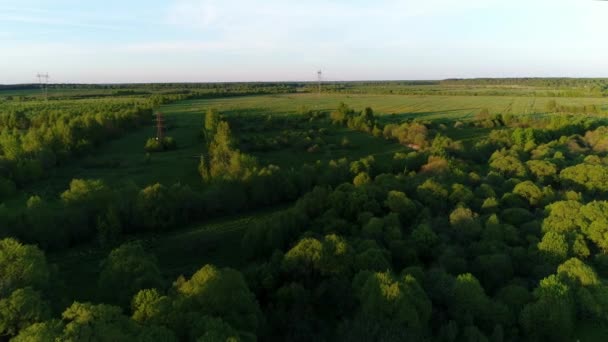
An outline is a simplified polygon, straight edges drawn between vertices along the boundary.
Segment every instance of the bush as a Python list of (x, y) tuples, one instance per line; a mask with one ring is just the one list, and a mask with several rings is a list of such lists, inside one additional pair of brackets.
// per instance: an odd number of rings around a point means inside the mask
[(146, 142), (144, 149), (148, 152), (161, 152), (176, 149), (177, 147), (176, 141), (171, 137), (165, 137), (160, 140), (156, 138), (149, 138)]

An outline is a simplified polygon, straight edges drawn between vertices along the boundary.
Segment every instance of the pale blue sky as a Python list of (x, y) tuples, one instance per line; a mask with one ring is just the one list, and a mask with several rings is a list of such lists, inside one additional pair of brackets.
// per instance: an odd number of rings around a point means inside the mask
[(33, 83), (37, 72), (49, 72), (52, 82), (128, 82), (313, 80), (321, 67), (327, 80), (392, 79), (438, 79), (456, 77), (566, 76), (575, 77), (608, 77), (608, 2), (588, 0), (294, 0), (119, 0), (88, 1), (76, 0), (0, 0), (0, 83)]

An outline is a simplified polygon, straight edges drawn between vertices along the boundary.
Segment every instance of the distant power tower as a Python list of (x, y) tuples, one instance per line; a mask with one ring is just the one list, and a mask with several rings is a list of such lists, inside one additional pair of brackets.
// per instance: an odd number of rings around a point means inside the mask
[(317, 73), (318, 92), (320, 94), (321, 94), (321, 90), (322, 76), (322, 71), (320, 70), (318, 70)]
[(39, 73), (35, 76), (38, 78), (38, 82), (46, 100), (48, 101), (48, 83), (49, 77), (48, 72), (44, 74), (40, 73)]
[(156, 120), (155, 118), (156, 126), (156, 139), (157, 141), (161, 141), (163, 139), (164, 135), (165, 125), (165, 121), (162, 113), (160, 112), (156, 112)]

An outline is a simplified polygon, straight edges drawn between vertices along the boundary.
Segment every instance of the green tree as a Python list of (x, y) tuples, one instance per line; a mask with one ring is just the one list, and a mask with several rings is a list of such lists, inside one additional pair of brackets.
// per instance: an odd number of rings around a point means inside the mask
[(253, 339), (260, 324), (261, 312), (253, 294), (249, 290), (242, 275), (237, 271), (228, 268), (220, 269), (210, 265), (206, 265), (195, 273), (190, 279), (179, 278), (174, 285), (176, 293), (176, 310), (186, 313), (191, 313), (190, 320), (203, 316), (208, 315), (220, 318), (239, 332), (239, 338)]
[(543, 235), (542, 240), (538, 244), (538, 248), (548, 260), (555, 262), (566, 260), (569, 254), (569, 245), (566, 237), (564, 234), (552, 231), (550, 231)]
[(102, 264), (102, 270), (99, 276), (99, 291), (106, 296), (103, 296), (107, 299), (123, 305), (129, 303), (132, 296), (142, 289), (157, 288), (162, 288), (163, 282), (161, 273), (158, 267), (154, 256), (145, 252), (140, 243), (129, 243), (123, 245), (112, 251)]
[(543, 220), (542, 227), (543, 231), (566, 232), (576, 231), (578, 229), (580, 221), (580, 215), (583, 205), (576, 201), (558, 201), (547, 206), (546, 209), (549, 215)]
[(361, 172), (355, 176), (353, 180), (353, 184), (356, 186), (361, 186), (367, 184), (371, 182), (371, 179), (369, 175), (365, 172)]
[(543, 160), (531, 160), (526, 162), (526, 165), (531, 174), (532, 174), (541, 182), (548, 182), (553, 180), (557, 173), (557, 166), (549, 161)]
[(305, 238), (301, 240), (291, 249), (285, 254), (282, 267), (285, 271), (307, 277), (310, 277), (316, 271), (320, 270), (323, 247), (322, 243), (318, 240), (313, 238)]
[(559, 266), (557, 270), (557, 275), (561, 278), (582, 286), (595, 286), (600, 284), (600, 280), (598, 276), (594, 270), (589, 266), (582, 261), (576, 258), (571, 258), (566, 261)]
[(221, 319), (208, 316), (203, 316), (195, 321), (194, 325), (190, 333), (190, 337), (192, 341), (203, 342), (214, 342), (218, 341), (232, 342), (236, 342), (240, 341), (239, 334), (235, 329)]
[(214, 132), (219, 121), (219, 114), (216, 109), (212, 108), (208, 108), (206, 112), (204, 122), (204, 127), (207, 133), (212, 133)]
[(516, 153), (507, 152), (503, 151), (498, 151), (493, 153), (490, 159), (490, 167), (504, 176), (519, 177), (524, 177), (526, 174), (526, 169), (524, 165), (519, 158)]
[(451, 212), (449, 216), (449, 220), (451, 225), (455, 228), (458, 234), (463, 237), (468, 239), (473, 238), (479, 235), (481, 231), (481, 226), (477, 218), (478, 215), (468, 208), (458, 207)]
[(575, 315), (572, 295), (569, 287), (563, 283), (554, 275), (541, 280), (539, 287), (534, 292), (535, 301), (526, 305), (522, 311), (520, 317), (520, 321), (524, 331), (529, 338), (536, 340), (570, 341), (574, 329)]
[(50, 314), (50, 306), (41, 298), (40, 293), (29, 287), (15, 290), (9, 297), (0, 299), (0, 336), (13, 336), (23, 329), (34, 323), (41, 322), (49, 318)]
[(543, 198), (543, 193), (541, 189), (537, 185), (530, 181), (525, 181), (517, 184), (514, 189), (513, 193), (520, 196), (528, 201), (531, 206), (535, 206), (539, 205)]
[(18, 335), (11, 340), (11, 342), (30, 342), (34, 341), (41, 342), (56, 342), (60, 337), (63, 331), (64, 325), (60, 320), (51, 320), (47, 321), (33, 324), (24, 329), (20, 331)]
[(350, 275), (354, 260), (354, 252), (352, 248), (344, 238), (334, 234), (325, 236), (325, 237), (322, 243), (321, 258), (319, 262), (320, 264), (320, 270), (323, 275), (341, 275), (346, 276)]
[(122, 234), (122, 224), (117, 210), (112, 206), (110, 206), (105, 214), (106, 215), (99, 216), (97, 220), (97, 227), (99, 243), (103, 246), (108, 245), (114, 242), (119, 240)]
[(584, 163), (565, 168), (560, 172), (559, 177), (562, 182), (566, 184), (572, 184), (591, 193), (595, 193), (608, 191), (608, 166), (602, 165), (592, 165)]
[(431, 303), (424, 291), (412, 276), (407, 275), (401, 279), (397, 279), (388, 272), (383, 273), (371, 273), (364, 282), (362, 288), (357, 294), (361, 305), (360, 310), (348, 336), (357, 337), (362, 340), (379, 341), (388, 338), (394, 338), (414, 340), (423, 338), (426, 333), (427, 326), (431, 313)]
[(449, 309), (451, 317), (463, 326), (473, 324), (477, 321), (483, 321), (489, 315), (490, 301), (478, 280), (472, 274), (468, 273), (459, 275), (456, 279), (454, 285), (453, 292)]
[(402, 223), (410, 223), (417, 215), (417, 209), (415, 203), (410, 199), (409, 199), (405, 193), (398, 191), (389, 191), (387, 198), (384, 204), (393, 212), (398, 213)]
[(10, 295), (14, 290), (30, 286), (36, 289), (43, 289), (47, 286), (50, 276), (50, 272), (44, 254), (36, 246), (24, 245), (13, 239), (7, 238), (0, 241), (0, 298)]
[(83, 303), (75, 302), (63, 312), (62, 317), (65, 324), (62, 335), (58, 340), (65, 341), (97, 341), (101, 342), (120, 341), (130, 341), (134, 340), (138, 333), (137, 327), (132, 320), (122, 314), (122, 310), (118, 307), (102, 304), (95, 305), (90, 303)]
[(418, 196), (421, 201), (435, 209), (444, 209), (446, 201), (448, 197), (448, 192), (442, 185), (431, 179), (427, 179), (424, 183), (417, 187), (416, 191)]

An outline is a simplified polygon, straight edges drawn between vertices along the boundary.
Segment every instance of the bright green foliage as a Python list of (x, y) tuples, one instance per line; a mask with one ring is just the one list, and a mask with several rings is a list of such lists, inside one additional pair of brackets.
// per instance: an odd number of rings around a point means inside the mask
[(63, 323), (59, 320), (53, 320), (47, 321), (40, 323), (36, 323), (20, 331), (19, 335), (10, 340), (12, 342), (30, 342), (34, 341), (41, 342), (56, 342), (61, 335), (63, 330)]
[(205, 114), (204, 125), (204, 130), (210, 134), (214, 132), (218, 124), (219, 120), (219, 114), (217, 110), (213, 108), (208, 108)]
[(365, 172), (361, 172), (355, 176), (353, 180), (353, 184), (356, 186), (361, 186), (367, 184), (371, 182), (371, 179), (369, 175)]
[(515, 153), (504, 152), (502, 151), (498, 151), (493, 153), (490, 159), (490, 167), (494, 170), (500, 173), (505, 176), (518, 177), (524, 177), (526, 174), (526, 169), (524, 165)]
[(579, 222), (579, 213), (582, 207), (581, 203), (574, 201), (558, 201), (560, 202), (555, 202), (548, 206), (546, 208), (549, 213), (548, 217), (544, 219), (542, 226), (543, 227), (543, 231), (566, 232), (572, 231), (577, 229)]
[(544, 235), (542, 239), (538, 244), (538, 249), (550, 260), (555, 261), (559, 261), (564, 260), (568, 257), (569, 253), (569, 245), (565, 235), (561, 233), (550, 231)]
[(177, 316), (176, 314), (172, 312), (173, 308), (172, 299), (166, 296), (164, 296), (156, 289), (145, 289), (138, 292), (133, 298), (131, 304), (131, 308), (133, 313), (132, 318), (137, 322), (142, 324), (145, 323), (149, 324), (168, 325), (175, 324), (173, 320), (179, 319), (179, 317), (171, 317), (172, 315)]
[(49, 304), (42, 300), (40, 293), (27, 286), (26, 288), (15, 290), (9, 297), (0, 299), (0, 336), (14, 336), (21, 330), (36, 322), (41, 322), (49, 318), (50, 314)]
[(541, 189), (537, 185), (530, 181), (525, 181), (516, 185), (513, 191), (513, 193), (518, 195), (522, 197), (528, 201), (531, 206), (538, 206), (543, 198), (543, 194)]
[(372, 156), (371, 156), (364, 158), (359, 159), (361, 160), (354, 161), (350, 163), (350, 170), (352, 174), (356, 175), (362, 172), (364, 172), (368, 174), (372, 174), (373, 169), (375, 162), (375, 158)]
[(101, 342), (120, 341), (132, 341), (137, 334), (137, 326), (126, 316), (122, 314), (122, 310), (118, 307), (102, 304), (96, 305), (89, 303), (83, 303), (75, 302), (63, 312), (62, 316), (65, 326), (62, 334), (59, 340), (72, 342), (83, 341), (97, 341)]
[(96, 205), (108, 199), (109, 194), (109, 190), (105, 184), (100, 180), (95, 180), (73, 179), (70, 183), (70, 188), (61, 194), (61, 198), (67, 205), (91, 206)]
[(604, 251), (608, 251), (608, 202), (604, 201), (594, 201), (582, 207), (580, 213), (583, 217), (581, 224), (583, 233), (600, 248)]
[(468, 239), (473, 238), (479, 235), (481, 231), (481, 226), (477, 219), (478, 215), (468, 208), (458, 207), (451, 212), (449, 216), (449, 221), (452, 226), (456, 229), (459, 235), (463, 237)]
[(30, 286), (36, 289), (41, 289), (46, 287), (48, 283), (50, 274), (49, 269), (44, 254), (37, 247), (28, 245), (23, 245), (15, 240), (9, 238), (0, 240), (0, 298), (9, 296), (14, 290)]
[(557, 169), (556, 165), (548, 161), (542, 160), (531, 160), (526, 162), (526, 165), (531, 174), (533, 174), (539, 181), (543, 182), (552, 180), (557, 174)]
[(354, 252), (346, 240), (342, 237), (333, 234), (325, 237), (322, 244), (321, 258), (319, 262), (321, 273), (327, 275), (349, 275), (353, 267), (354, 259)]
[(123, 245), (118, 248), (113, 250), (102, 264), (102, 270), (99, 276), (99, 291), (108, 300), (120, 304), (127, 304), (133, 295), (142, 289), (158, 288), (162, 288), (163, 284), (161, 273), (156, 263), (155, 257), (145, 252), (142, 246), (138, 243), (129, 243)]
[(582, 286), (594, 286), (600, 284), (600, 279), (592, 268), (580, 260), (576, 258), (571, 258), (562, 264), (558, 267), (557, 272), (558, 276), (566, 279)]
[(315, 270), (319, 270), (321, 265), (321, 258), (323, 249), (323, 245), (319, 240), (312, 238), (306, 238), (299, 241), (297, 245), (296, 245), (286, 253), (283, 262), (284, 271), (291, 272), (305, 276), (310, 276)]
[(150, 152), (161, 152), (175, 149), (177, 148), (177, 144), (174, 138), (166, 136), (161, 139), (155, 138), (149, 138), (146, 142), (144, 147), (145, 151)]
[(399, 143), (410, 147), (416, 150), (422, 148), (427, 147), (430, 143), (428, 139), (429, 131), (427, 127), (423, 124), (415, 122), (409, 123), (406, 122), (399, 125), (393, 124), (389, 124), (384, 127), (383, 136), (388, 139), (396, 139)]
[(341, 102), (336, 110), (331, 113), (330, 115), (330, 119), (331, 119), (333, 123), (341, 124), (345, 124), (355, 113), (348, 105), (343, 102)]
[(224, 121), (220, 121), (217, 125), (213, 140), (209, 143), (207, 156), (201, 159), (199, 167), (199, 172), (205, 181), (210, 181), (215, 179), (234, 180), (238, 180), (245, 179), (251, 176), (252, 171), (257, 165), (257, 161), (253, 157), (243, 154), (238, 150), (233, 147), (234, 143), (231, 135), (231, 131), (228, 123)]
[(181, 278), (176, 281), (174, 285), (176, 293), (175, 303), (177, 311), (192, 318), (207, 315), (218, 317), (238, 331), (240, 337), (255, 334), (260, 324), (260, 310), (254, 296), (249, 290), (242, 275), (237, 271), (230, 269), (219, 269), (210, 265), (206, 265), (195, 273), (189, 280)]
[(559, 176), (563, 183), (571, 183), (592, 193), (597, 193), (603, 191), (608, 191), (608, 167), (604, 165), (593, 165), (584, 163), (562, 169)]

